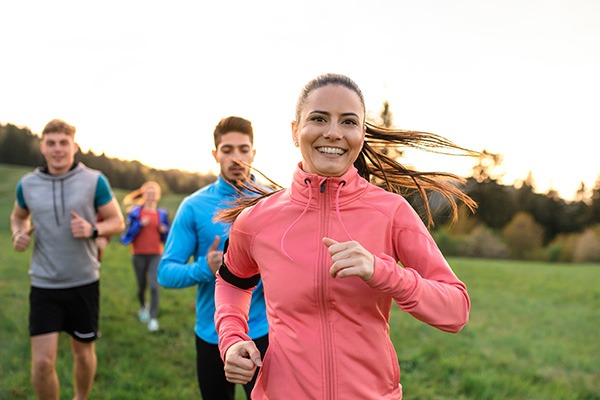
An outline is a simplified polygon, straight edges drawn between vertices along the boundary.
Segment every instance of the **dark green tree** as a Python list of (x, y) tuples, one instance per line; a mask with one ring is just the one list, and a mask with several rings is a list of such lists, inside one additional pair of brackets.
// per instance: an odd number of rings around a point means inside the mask
[(31, 166), (40, 166), (44, 164), (44, 160), (39, 150), (39, 137), (35, 135), (27, 128), (19, 128), (11, 123), (6, 125), (0, 125), (0, 163)]
[(591, 197), (590, 210), (590, 221), (592, 225), (600, 223), (600, 175), (596, 180), (595, 185), (592, 191)]
[(514, 188), (512, 187), (501, 185), (494, 179), (488, 178), (482, 182), (478, 182), (475, 178), (468, 178), (467, 193), (477, 202), (478, 206), (475, 215), (476, 218), (492, 229), (500, 229), (507, 224), (518, 210), (517, 202), (514, 193)]

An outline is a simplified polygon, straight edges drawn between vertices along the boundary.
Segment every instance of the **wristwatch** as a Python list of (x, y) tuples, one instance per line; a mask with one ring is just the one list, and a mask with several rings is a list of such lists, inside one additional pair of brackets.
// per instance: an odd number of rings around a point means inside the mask
[(92, 225), (92, 232), (90, 238), (95, 239), (98, 237), (98, 230), (96, 226), (97, 225)]

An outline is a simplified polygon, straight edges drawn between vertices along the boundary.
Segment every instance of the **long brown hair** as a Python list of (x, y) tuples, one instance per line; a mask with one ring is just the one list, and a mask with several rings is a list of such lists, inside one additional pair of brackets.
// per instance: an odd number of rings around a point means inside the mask
[[(366, 132), (363, 146), (354, 164), (360, 176), (372, 183), (382, 187), (388, 191), (402, 195), (408, 195), (416, 190), (423, 201), (427, 223), (430, 228), (434, 225), (433, 216), (428, 199), (428, 192), (432, 191), (440, 194), (448, 201), (452, 214), (452, 222), (458, 218), (458, 207), (457, 200), (463, 203), (473, 212), (477, 207), (476, 202), (462, 190), (466, 179), (448, 172), (423, 172), (406, 167), (388, 154), (401, 154), (402, 149), (409, 147), (440, 154), (479, 157), (482, 153), (459, 146), (442, 136), (433, 133), (382, 127), (366, 122)], [(300, 120), (301, 113), (309, 94), (316, 89), (329, 85), (339, 85), (354, 91), (359, 97), (365, 110), (364, 96), (356, 83), (346, 76), (338, 74), (325, 74), (313, 79), (303, 88), (296, 105), (296, 121)], [(283, 188), (267, 178), (275, 188), (275, 191), (267, 193), (257, 188), (251, 188), (252, 192), (259, 193), (258, 197), (242, 197), (231, 208), (224, 210), (217, 216), (218, 220), (232, 222), (242, 210), (273, 194)]]

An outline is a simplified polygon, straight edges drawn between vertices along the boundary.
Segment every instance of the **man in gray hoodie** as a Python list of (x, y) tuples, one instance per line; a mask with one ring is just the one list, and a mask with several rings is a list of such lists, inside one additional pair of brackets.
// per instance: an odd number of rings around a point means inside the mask
[(40, 148), (47, 165), (24, 176), (18, 183), (16, 190), (16, 199), (10, 218), (13, 246), (18, 251), (26, 251), (35, 235), (29, 272), (31, 282), (30, 295), (29, 325), (32, 357), (31, 374), (32, 385), (38, 398), (59, 399), (59, 382), (55, 367), (57, 355), (60, 331), (66, 331), (71, 337), (71, 345), (74, 361), (74, 400), (86, 399), (92, 389), (97, 365), (95, 346), (98, 330), (99, 308), (99, 264), (96, 238), (120, 233), (124, 228), (123, 216), (107, 179), (102, 173), (75, 162), (74, 158), (79, 148), (74, 139), (76, 128), (61, 120), (53, 119), (43, 129)]

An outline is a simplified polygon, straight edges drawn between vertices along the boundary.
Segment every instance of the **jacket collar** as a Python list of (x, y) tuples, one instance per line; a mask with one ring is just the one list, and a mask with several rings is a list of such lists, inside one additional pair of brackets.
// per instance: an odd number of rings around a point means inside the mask
[[(252, 193), (240, 186), (236, 186), (225, 180), (221, 174), (220, 174), (214, 184), (217, 190), (221, 195), (226, 196), (230, 196), (239, 197), (243, 193), (247, 195), (253, 195)], [(251, 174), (251, 180), (255, 182), (255, 177)]]
[(290, 193), (291, 199), (303, 204), (302, 211), (283, 233), (280, 240), (280, 249), (291, 261), (293, 259), (286, 249), (286, 236), (303, 217), (309, 209), (317, 208), (321, 202), (323, 195), (328, 196), (331, 200), (330, 204), (332, 215), (344, 231), (348, 240), (352, 240), (352, 237), (346, 228), (341, 216), (340, 206), (350, 202), (364, 193), (368, 189), (369, 183), (364, 179), (358, 175), (357, 169), (353, 166), (340, 177), (326, 177), (315, 174), (309, 174), (302, 170), (302, 164), (299, 163), (294, 173)]
[(68, 171), (62, 174), (54, 175), (49, 173), (47, 166), (41, 167), (36, 168), (35, 172), (37, 172), (40, 177), (47, 180), (62, 180), (67, 179), (76, 174), (82, 171), (84, 167), (83, 163), (79, 162), (75, 162)]
[(291, 188), (291, 195), (293, 199), (304, 202), (310, 199), (316, 199), (319, 193), (327, 192), (336, 195), (338, 201), (341, 205), (352, 200), (366, 191), (369, 185), (367, 181), (359, 176), (356, 168), (352, 165), (341, 177), (327, 177), (316, 174), (310, 174), (303, 171), (301, 162), (298, 164), (294, 173)]

